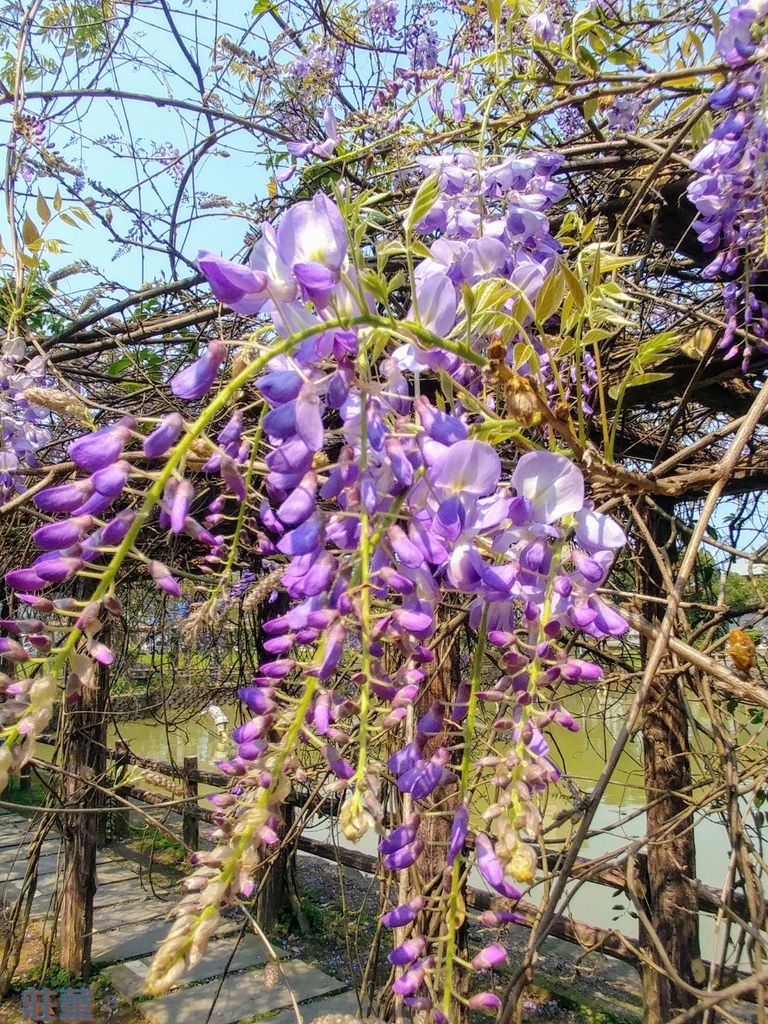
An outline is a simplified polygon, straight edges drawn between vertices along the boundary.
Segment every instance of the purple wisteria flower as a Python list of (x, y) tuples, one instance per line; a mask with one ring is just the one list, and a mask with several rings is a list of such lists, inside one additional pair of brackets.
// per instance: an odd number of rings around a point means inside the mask
[[(35, 495), (36, 506), (54, 520), (36, 526), (39, 555), (5, 577), (37, 612), (57, 607), (39, 594), (93, 568), (100, 559), (139, 557), (158, 590), (174, 599), (183, 597), (180, 569), (141, 551), (139, 532), (149, 506), (137, 503), (136, 487), (147, 474), (163, 484), (151, 492), (158, 529), (201, 546), (200, 572), (230, 574), (212, 589), (216, 607), (259, 593), (259, 657), (252, 680), (238, 692), (246, 712), (220, 765), (233, 787), (213, 800), (216, 848), (197, 854), (190, 887), (195, 913), (253, 891), (255, 870), (279, 839), (285, 799), (292, 786), (321, 786), (341, 796), (340, 828), (351, 842), (376, 829), (381, 869), (406, 881), (427, 873), (422, 819), (428, 814), (451, 814), (446, 866), (382, 916), (384, 927), (403, 930), (393, 944), (394, 990), (409, 1006), (446, 1021), (432, 1003), (453, 978), (425, 917), (472, 863), (497, 895), (516, 902), (535, 871), (539, 794), (560, 777), (547, 731), (577, 725), (551, 698), (554, 686), (599, 679), (599, 668), (575, 656), (574, 638), (622, 635), (627, 623), (600, 593), (625, 538), (622, 527), (587, 501), (582, 473), (566, 456), (539, 449), (505, 461), (482, 437), (488, 409), (481, 370), (441, 344), (448, 336), (484, 354), (489, 331), (466, 320), (472, 294), (501, 294), (497, 314), (507, 317), (535, 298), (560, 253), (547, 214), (563, 193), (557, 155), (525, 152), (492, 162), (465, 151), (425, 159), (422, 170), (436, 173), (440, 195), (417, 228), (431, 243), (417, 267), (406, 321), (391, 334), (356, 325), (380, 308), (353, 269), (361, 264), (337, 204), (323, 194), (292, 204), (276, 223), (264, 225), (246, 267), (203, 252), (198, 262), (217, 298), (241, 314), (255, 314), (281, 351), (259, 347), (260, 366), (228, 409), (221, 408), (238, 385), (223, 387), (208, 408), (190, 417), (210, 447), (199, 463), (183, 458), (184, 417), (173, 411), (158, 423), (119, 421), (72, 443), (76, 473)], [(499, 671), (461, 679), (440, 701), (423, 700), (435, 667), (439, 613), (447, 599), (464, 608), (470, 643), (492, 645)], [(197, 402), (212, 391), (228, 350), (216, 339), (171, 381), (175, 398)], [(75, 607), (86, 636), (86, 665), (107, 664), (112, 652), (94, 636), (102, 609)], [(500, 741), (472, 758), (471, 785), (460, 767), (475, 722), (487, 720)], [(12, 656), (44, 649), (52, 637), (11, 627), (1, 648)], [(407, 40), (420, 73), (438, 58), (429, 24)], [(478, 835), (470, 834), (471, 787), (478, 783), (496, 794)], [(473, 971), (493, 970), (507, 954), (493, 942), (474, 958)], [(414, 809), (404, 821), (388, 821), (393, 793)], [(480, 992), (471, 1005), (492, 1010), (496, 996)], [(328, 115), (325, 141), (336, 144), (337, 127)], [(432, 108), (439, 117), (440, 84), (435, 75)], [(438, 376), (446, 385), (437, 399), (431, 384)], [(236, 522), (237, 551), (227, 548)]]
[[(708, 141), (690, 162), (695, 174), (686, 191), (699, 214), (692, 225), (705, 252), (714, 254), (704, 273), (727, 280), (723, 293), (726, 311), (726, 327), (719, 344), (729, 359), (741, 352), (743, 370), (748, 368), (753, 348), (768, 352), (768, 304), (757, 295), (749, 282), (768, 269), (764, 241), (764, 226), (768, 212), (768, 200), (764, 184), (764, 169), (768, 151), (768, 127), (763, 100), (768, 74), (764, 60), (742, 66), (745, 60), (757, 54), (766, 55), (766, 35), (762, 30), (768, 10), (765, 0), (752, 0), (732, 7), (717, 40), (718, 51), (733, 68), (725, 84), (712, 94), (711, 105), (726, 115), (717, 121)], [(742, 329), (744, 340), (736, 342), (738, 328)]]
[(0, 500), (5, 500), (12, 492), (24, 490), (24, 469), (38, 466), (37, 451), (50, 440), (49, 411), (34, 402), (34, 388), (43, 387), (47, 383), (45, 359), (36, 355), (29, 359), (24, 339), (18, 338), (10, 342), (6, 340), (0, 346)]
[(546, 44), (550, 42), (554, 39), (556, 32), (555, 27), (549, 15), (546, 11), (540, 11), (530, 15), (527, 19), (526, 24), (528, 29), (535, 40), (540, 43)]
[(259, 312), (268, 300), (267, 289), (267, 277), (263, 272), (228, 260), (206, 251), (199, 251), (197, 259), (198, 268), (206, 277), (216, 298), (222, 303), (237, 312), (248, 314)]
[(204, 354), (189, 366), (177, 373), (171, 382), (171, 390), (176, 397), (188, 400), (196, 400), (205, 396), (212, 387), (219, 369), (226, 357), (227, 351), (226, 345), (222, 342), (212, 341), (208, 345)]

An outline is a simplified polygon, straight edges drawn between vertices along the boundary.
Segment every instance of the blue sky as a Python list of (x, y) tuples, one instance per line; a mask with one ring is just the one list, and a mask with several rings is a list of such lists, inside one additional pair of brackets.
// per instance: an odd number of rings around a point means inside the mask
[[(180, 167), (187, 167), (189, 148), (208, 131), (203, 115), (128, 100), (96, 98), (78, 103), (62, 124), (54, 118), (47, 123), (47, 141), (69, 164), (82, 169), (86, 178), (95, 180), (131, 200), (136, 199), (135, 179), (144, 177), (144, 192), (148, 201), (169, 209), (175, 194), (175, 181), (161, 161), (149, 161), (150, 178), (146, 179), (131, 152), (137, 150), (149, 155), (165, 143), (176, 147), (182, 156)], [(141, 61), (123, 63), (106, 69), (98, 86), (129, 92), (171, 97), (185, 80), (184, 99), (199, 101), (196, 84), (169, 30), (160, 6), (139, 7), (131, 24), (139, 57), (143, 51), (161, 66), (156, 75)], [(262, 158), (247, 146), (253, 136), (239, 126), (202, 158), (195, 171), (193, 187), (199, 192), (222, 194), (237, 203), (249, 203), (266, 197), (268, 175)], [(133, 288), (160, 276), (171, 276), (167, 258), (134, 248), (114, 261), (116, 247), (101, 225), (74, 230), (59, 222), (50, 235), (60, 238), (69, 252), (49, 258), (52, 270), (80, 258), (104, 269), (106, 274)], [(228, 33), (237, 40), (253, 2), (229, 2), (230, 10), (236, 6), (242, 17), (234, 22), (214, 21), (203, 3), (173, 10), (186, 46), (197, 54), (204, 76), (209, 69), (215, 36)], [(191, 260), (201, 246), (230, 254), (240, 249), (249, 221), (225, 211), (204, 211), (196, 224), (179, 226), (178, 246)], [(38, 187), (50, 202), (56, 183), (44, 176), (29, 187), (32, 217)], [(131, 223), (116, 202), (112, 210), (114, 226), (124, 234)], [(9, 106), (0, 107), (0, 129), (8, 133)], [(44, 108), (40, 100), (29, 99), (26, 110), (39, 115)], [(49, 88), (55, 83), (45, 78), (29, 88)], [(258, 52), (259, 36), (253, 36), (246, 45)], [(162, 68), (165, 52), (173, 59), (173, 67)], [(91, 286), (86, 276), (76, 282), (81, 289)], [(99, 140), (111, 136), (111, 153)], [(82, 193), (85, 199), (94, 190), (86, 183)], [(52, 109), (61, 110), (65, 102), (59, 100)], [(20, 179), (18, 191), (21, 196), (26, 187)]]

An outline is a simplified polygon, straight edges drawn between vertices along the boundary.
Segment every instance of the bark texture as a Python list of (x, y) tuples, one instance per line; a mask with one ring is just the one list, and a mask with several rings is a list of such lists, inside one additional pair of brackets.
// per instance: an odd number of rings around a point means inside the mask
[[(645, 904), (651, 932), (641, 924), (640, 941), (656, 966), (646, 966), (642, 973), (646, 1024), (661, 1024), (675, 1016), (678, 1009), (691, 1006), (695, 999), (671, 977), (661, 955), (662, 949), (671, 968), (685, 983), (696, 984), (694, 973), (700, 962), (695, 848), (690, 799), (692, 780), (687, 714), (679, 680), (665, 674), (656, 679), (649, 693), (642, 729), (648, 842), (645, 876)], [(662, 569), (658, 560), (667, 561), (672, 528), (668, 519), (652, 512), (646, 518), (653, 545), (646, 544), (641, 555), (640, 593), (652, 597), (664, 596), (665, 590)], [(664, 604), (646, 600), (643, 611), (647, 618), (656, 624), (664, 615)], [(641, 651), (644, 664), (648, 651), (648, 641), (641, 640)]]
[(61, 855), (63, 867), (59, 895), (59, 914), (60, 964), (63, 969), (87, 979), (90, 973), (93, 917), (93, 901), (96, 890), (96, 855), (99, 831), (98, 819), (100, 810), (105, 806), (104, 795), (93, 783), (103, 786), (105, 778), (107, 668), (99, 666), (95, 685), (85, 686), (77, 703), (63, 711), (62, 802), (65, 812), (61, 816), (62, 851)]

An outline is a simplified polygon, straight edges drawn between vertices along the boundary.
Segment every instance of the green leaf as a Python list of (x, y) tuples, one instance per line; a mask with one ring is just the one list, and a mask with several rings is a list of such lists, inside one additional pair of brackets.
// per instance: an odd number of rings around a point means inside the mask
[(637, 360), (640, 366), (644, 367), (658, 361), (676, 349), (679, 343), (679, 335), (673, 331), (665, 331), (644, 342), (638, 347)]
[(406, 283), (406, 275), (401, 269), (387, 282), (387, 292), (389, 294), (401, 287)]
[(583, 115), (586, 120), (590, 120), (594, 117), (598, 110), (599, 98), (597, 97), (592, 97), (584, 102), (583, 107)]
[(530, 343), (519, 342), (513, 346), (512, 360), (512, 364), (517, 371), (526, 364), (530, 364), (531, 369), (534, 373), (538, 373), (540, 368), (539, 358), (533, 347)]
[(108, 375), (112, 377), (118, 376), (122, 371), (128, 368), (132, 365), (132, 359), (128, 356), (124, 356), (110, 364), (107, 370)]
[(407, 213), (405, 220), (406, 231), (410, 233), (415, 225), (427, 215), (436, 201), (440, 193), (440, 187), (437, 174), (433, 174), (426, 178), (417, 191)]
[(467, 317), (471, 320), (474, 311), (476, 306), (475, 295), (471, 285), (465, 283), (462, 285), (461, 290), (465, 310)]
[(500, 444), (510, 439), (521, 435), (520, 424), (515, 420), (491, 420), (471, 426), (469, 432), (471, 439), (482, 440), (488, 443)]
[(370, 271), (364, 271), (361, 275), (361, 281), (364, 286), (374, 297), (379, 303), (386, 304), (388, 297), (387, 283), (378, 275)]
[(714, 122), (711, 114), (707, 112), (700, 118), (692, 128), (690, 134), (691, 141), (694, 147), (701, 148), (710, 136)]
[[(631, 377), (623, 386), (625, 388), (635, 387), (654, 383), (661, 380), (665, 380), (671, 377), (672, 373), (656, 372), (648, 372), (639, 374)], [(622, 385), (615, 385), (609, 389), (609, 395), (613, 400), (617, 400), (622, 390)]]
[(372, 331), (369, 343), (371, 348), (371, 359), (374, 364), (380, 359), (390, 340), (390, 336), (388, 332), (382, 329), (377, 328)]
[(583, 344), (585, 347), (593, 345), (609, 338), (612, 336), (613, 332), (599, 328), (590, 328), (584, 336), (583, 340)]
[(567, 265), (563, 262), (562, 270), (568, 290), (570, 291), (574, 305), (579, 312), (583, 308), (585, 300), (585, 294), (581, 284)]
[(613, 64), (631, 67), (636, 67), (638, 63), (636, 55), (625, 49), (621, 48), (610, 51), (606, 56), (608, 61)]
[(559, 265), (556, 265), (543, 284), (536, 298), (535, 311), (537, 321), (541, 324), (545, 323), (560, 307), (564, 297), (566, 285), (565, 278), (561, 272)]
[(605, 41), (602, 36), (601, 32), (597, 29), (593, 29), (588, 35), (589, 41), (595, 52), (603, 56), (605, 55), (606, 49)]

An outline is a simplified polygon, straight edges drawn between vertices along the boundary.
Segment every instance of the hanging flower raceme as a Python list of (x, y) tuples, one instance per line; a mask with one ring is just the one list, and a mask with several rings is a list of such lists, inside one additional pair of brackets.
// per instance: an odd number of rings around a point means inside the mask
[(704, 146), (690, 161), (695, 174), (686, 192), (699, 213), (692, 225), (705, 251), (714, 257), (704, 271), (709, 277), (725, 279), (726, 328), (718, 345), (729, 359), (741, 352), (743, 369), (747, 369), (753, 349), (768, 353), (768, 304), (754, 286), (768, 271), (765, 247), (765, 225), (768, 214), (764, 170), (768, 152), (768, 127), (764, 99), (768, 78), (768, 49), (766, 45), (765, 23), (768, 7), (762, 0), (753, 0), (733, 7), (716, 41), (719, 54), (733, 68), (725, 84), (711, 95), (710, 102), (716, 112), (725, 111)]
[(37, 451), (50, 440), (49, 409), (39, 402), (46, 400), (47, 390), (43, 386), (46, 380), (44, 360), (38, 356), (28, 359), (23, 339), (0, 342), (0, 502), (15, 492), (24, 490), (24, 469), (37, 467)]
[[(378, 794), (382, 768), (355, 757), (363, 731), (396, 729), (422, 690), (438, 606), (448, 592), (472, 595), (469, 620), (477, 627), (484, 618), (489, 641), (501, 648), (504, 677), (475, 697), (514, 710), (494, 726), (510, 735), (510, 752), (504, 761), (482, 760), (477, 770), (516, 798), (514, 821), (503, 811), (490, 815), (488, 832), (474, 837), (479, 875), (508, 900), (520, 898), (515, 881), (533, 878), (528, 840), (539, 830), (535, 793), (559, 777), (541, 729), (552, 721), (571, 728), (574, 721), (556, 710), (544, 719), (535, 706), (554, 682), (594, 675), (556, 642), (564, 630), (585, 629), (595, 636), (621, 634), (627, 626), (596, 594), (624, 537), (619, 527), (585, 503), (582, 475), (566, 458), (544, 452), (525, 455), (506, 481), (495, 449), (470, 437), (471, 418), (458, 402), (446, 412), (422, 396), (412, 401), (407, 374), (414, 364), (401, 354), (382, 360), (375, 380), (361, 368), (359, 330), (334, 327), (332, 309), (345, 308), (354, 315), (368, 311), (349, 288), (346, 237), (336, 207), (325, 197), (294, 206), (258, 243), (250, 264), (268, 277), (263, 306), (279, 336), (290, 328), (317, 328), (292, 354), (275, 357), (254, 384), (266, 404), (261, 426), (267, 443), (265, 492), (259, 511), (258, 545), (261, 555), (283, 560), (282, 584), (293, 603), (288, 611), (264, 622), (266, 659), (241, 697), (255, 716), (234, 734), (238, 752), (220, 765), (236, 782), (237, 796), (217, 817), (218, 848), (200, 856), (193, 880), (195, 922), (208, 917), (206, 909), (253, 890), (247, 864), (256, 863), (275, 832), (286, 766), (300, 736), (315, 735), (331, 791), (348, 791), (339, 820), (348, 839), (355, 841), (373, 826), (383, 833), (378, 847), (385, 871), (407, 872), (424, 854), (418, 814), (386, 833)], [(458, 694), (455, 709), (437, 708), (420, 720), (414, 740), (389, 756), (386, 767), (399, 791), (429, 811), (457, 781), (448, 747), (425, 745), (448, 725), (460, 731), (467, 699)], [(403, 972), (394, 982), (396, 993), (427, 1010), (442, 956), (415, 931), (389, 957)], [(456, 315), (455, 285), (443, 269), (436, 271), (422, 263), (417, 276), (418, 316), (438, 335), (451, 332)], [(513, 274), (515, 265), (492, 247), (463, 242), (457, 282), (476, 283), (487, 274)], [(535, 160), (493, 169), (493, 186), (521, 189), (554, 163)], [(168, 940), (153, 968), (153, 985), (161, 987), (187, 953), (189, 939)], [(468, 805), (459, 805), (451, 831), (450, 862), (466, 856)], [(419, 896), (383, 917), (386, 927), (414, 928), (424, 903)], [(502, 947), (492, 946), (477, 958), (473, 970), (488, 970), (503, 960)], [(303, 680), (303, 697), (287, 699), (282, 681)], [(377, 604), (360, 602), (360, 585), (364, 577)], [(377, 536), (361, 564), (362, 523), (368, 537)], [(325, 456), (332, 420), (335, 450), (332, 463)], [(383, 660), (387, 648), (398, 651), (394, 672)], [(480, 993), (474, 1002), (490, 1008), (490, 995)], [(550, 258), (557, 247), (547, 242), (541, 257)], [(532, 250), (526, 243), (520, 258), (529, 261)], [(523, 222), (507, 217), (513, 231)], [(229, 878), (224, 892), (215, 880)]]
[[(596, 638), (623, 634), (627, 623), (598, 594), (625, 539), (620, 527), (586, 501), (583, 475), (565, 455), (536, 450), (503, 463), (496, 449), (476, 436), (484, 421), (478, 368), (488, 337), (465, 339), (466, 294), (490, 281), (533, 301), (558, 252), (544, 212), (563, 191), (551, 178), (559, 158), (538, 153), (485, 166), (472, 153), (436, 161), (442, 192), (419, 228), (443, 232), (416, 269), (409, 313), (401, 324), (380, 315), (338, 204), (325, 194), (291, 206), (276, 225), (265, 225), (246, 267), (203, 253), (198, 262), (217, 298), (243, 314), (258, 313), (274, 341), (217, 392), (215, 430), (205, 410), (189, 428), (177, 411), (147, 426), (127, 418), (73, 442), (70, 453), (79, 475), (36, 494), (37, 508), (52, 518), (34, 532), (42, 555), (7, 576), (8, 583), (51, 614), (50, 637), (63, 627), (44, 591), (109, 559), (138, 558), (159, 590), (177, 599), (183, 588), (170, 557), (142, 552), (138, 531), (151, 512), (161, 530), (200, 545), (199, 566), (212, 573), (225, 560), (224, 594), (230, 601), (258, 582), (257, 567), (270, 566), (269, 584), (287, 597), (260, 625), (261, 662), (240, 697), (249, 715), (232, 735), (233, 751), (219, 763), (232, 788), (214, 797), (214, 849), (198, 853), (176, 923), (155, 959), (148, 984), (154, 991), (169, 987), (201, 955), (225, 905), (254, 894), (257, 868), (279, 840), (285, 803), (293, 787), (340, 799), (339, 826), (350, 842), (376, 830), (382, 870), (404, 878), (424, 865), (426, 815), (451, 813), (447, 869), (427, 896), (416, 894), (383, 914), (382, 925), (399, 932), (391, 954), (394, 993), (443, 1022), (456, 966), (422, 915), (447, 911), (458, 879), (470, 864), (497, 895), (514, 902), (536, 873), (531, 842), (539, 833), (538, 795), (558, 778), (545, 730), (576, 725), (551, 699), (553, 686), (598, 678), (600, 669), (574, 656), (571, 640), (583, 632)], [(474, 668), (452, 695), (415, 714), (434, 669), (439, 610), (447, 599), (463, 613), (478, 651), (494, 646), (501, 670), (491, 680)], [(89, 606), (73, 605), (86, 643), (67, 652), (72, 676), (80, 682), (110, 655), (97, 638), (112, 585)], [(170, 382), (175, 397), (196, 403), (216, 389), (227, 349), (214, 341)], [(28, 668), (34, 634), (11, 628), (0, 654)], [(48, 702), (48, 690), (39, 699), (15, 693), (8, 712), (17, 731)], [(470, 828), (472, 793), (490, 785), (498, 795), (476, 829)], [(447, 373), (459, 387), (437, 399), (420, 389), (420, 376)], [(494, 742), (476, 755), (473, 743), (479, 705), (487, 709)], [(491, 972), (507, 954), (493, 942), (464, 970)], [(239, 548), (229, 550), (229, 537), (211, 532), (234, 517)], [(405, 820), (393, 819), (393, 794), (412, 810)], [(494, 994), (479, 991), (470, 1005), (492, 1010)], [(142, 506), (133, 497), (146, 475), (153, 482)]]

